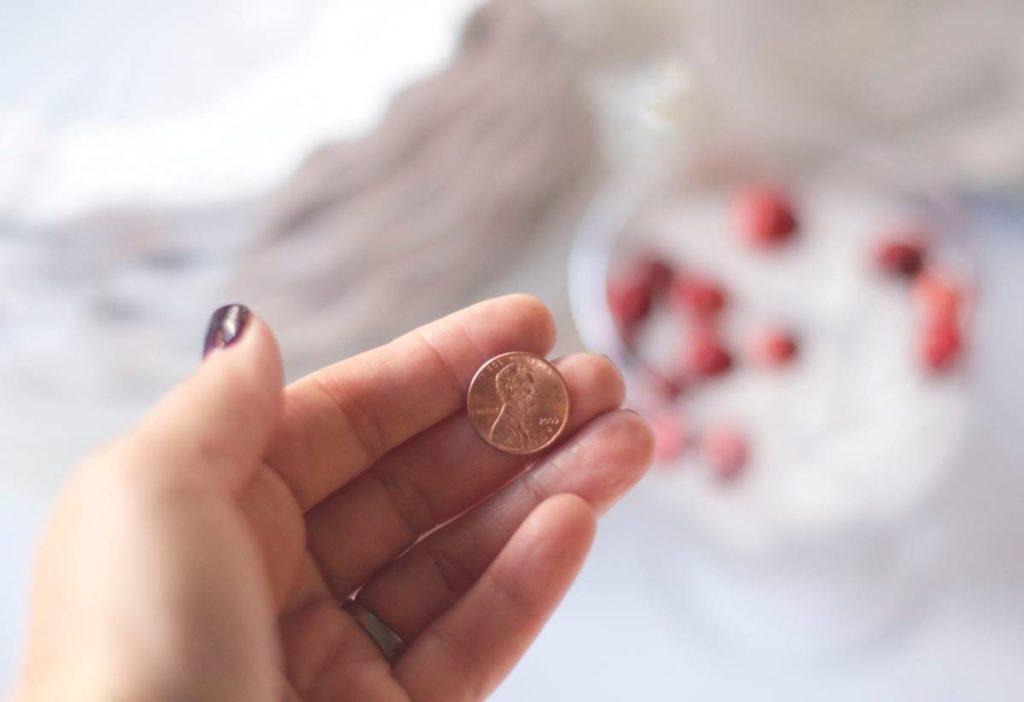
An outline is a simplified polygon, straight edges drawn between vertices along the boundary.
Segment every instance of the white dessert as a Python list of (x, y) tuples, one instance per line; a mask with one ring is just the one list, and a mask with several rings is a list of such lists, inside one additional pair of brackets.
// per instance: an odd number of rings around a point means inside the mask
[[(908, 219), (926, 224), (929, 213), (867, 190), (834, 185), (793, 189), (801, 227), (796, 241), (766, 253), (751, 248), (736, 232), (730, 216), (730, 191), (706, 191), (684, 194), (644, 208), (617, 247), (621, 258), (648, 246), (669, 256), (683, 270), (712, 274), (724, 284), (731, 298), (721, 321), (723, 336), (737, 363), (729, 374), (703, 382), (672, 406), (696, 433), (708, 422), (726, 422), (742, 428), (750, 440), (751, 462), (740, 478), (724, 485), (691, 449), (675, 464), (655, 471), (654, 482), (660, 499), (690, 520), (713, 541), (747, 556), (766, 555), (787, 544), (812, 542), (852, 530), (883, 526), (911, 512), (941, 481), (962, 440), (968, 419), (963, 380), (956, 371), (936, 378), (923, 373), (918, 355), (920, 320), (907, 284), (881, 277), (870, 265), (872, 249), (881, 231)], [(677, 312), (662, 304), (647, 323), (638, 343), (640, 354), (665, 368), (679, 363), (684, 329)], [(746, 356), (757, 330), (778, 323), (794, 328), (800, 337), (799, 358), (787, 368), (767, 369), (751, 364)], [(939, 246), (937, 256), (950, 255)]]

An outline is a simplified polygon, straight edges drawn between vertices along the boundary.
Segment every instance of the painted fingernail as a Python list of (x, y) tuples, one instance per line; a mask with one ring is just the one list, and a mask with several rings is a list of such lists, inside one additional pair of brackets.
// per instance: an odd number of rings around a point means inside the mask
[(212, 314), (204, 341), (203, 353), (204, 357), (214, 350), (228, 346), (235, 342), (242, 334), (248, 322), (250, 315), (250, 311), (246, 306), (239, 304), (229, 304), (219, 308)]

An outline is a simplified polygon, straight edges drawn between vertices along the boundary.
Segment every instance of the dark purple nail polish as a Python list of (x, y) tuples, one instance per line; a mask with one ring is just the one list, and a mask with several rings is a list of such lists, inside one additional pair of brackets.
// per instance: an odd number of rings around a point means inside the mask
[(203, 356), (208, 355), (212, 350), (228, 346), (237, 340), (244, 331), (250, 316), (250, 311), (246, 306), (239, 304), (229, 304), (219, 308), (212, 314), (204, 341)]

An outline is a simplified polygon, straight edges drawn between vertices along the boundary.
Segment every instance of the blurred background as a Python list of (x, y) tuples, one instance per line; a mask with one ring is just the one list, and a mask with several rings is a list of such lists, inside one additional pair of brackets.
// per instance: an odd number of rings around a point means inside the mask
[(1024, 684), (1024, 580), (1022, 494), (1024, 232), (1024, 3), (879, 0), (840, 4), (795, 0), (233, 0), (45, 0), (0, 3), (0, 554), (0, 686), (12, 682), (21, 640), (31, 548), (50, 502), (77, 456), (123, 428), (196, 363), (208, 312), (230, 298), (247, 302), (277, 329), (291, 379), (477, 299), (517, 290), (541, 296), (559, 321), (558, 355), (586, 347), (615, 357), (624, 367), (632, 403), (656, 423), (659, 463), (643, 486), (603, 523), (593, 557), (552, 623), (494, 699), (656, 699), (1011, 700)]

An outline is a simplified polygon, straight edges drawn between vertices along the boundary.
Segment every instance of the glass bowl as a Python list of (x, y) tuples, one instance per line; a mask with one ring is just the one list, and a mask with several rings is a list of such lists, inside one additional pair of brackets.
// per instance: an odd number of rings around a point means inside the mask
[[(640, 490), (651, 506), (645, 561), (669, 613), (701, 611), (739, 641), (765, 648), (823, 650), (857, 641), (896, 619), (942, 545), (931, 509), (959, 458), (970, 424), (969, 359), (934, 363), (934, 282), (956, 293), (955, 327), (961, 340), (968, 335), (975, 284), (973, 248), (966, 220), (954, 198), (908, 188), (883, 167), (849, 161), (808, 170), (718, 169), (712, 175), (672, 164), (609, 186), (594, 202), (580, 228), (570, 262), (570, 293), (575, 323), (587, 347), (616, 359), (626, 376), (629, 402), (653, 422), (659, 444), (657, 465)], [(744, 238), (737, 221), (736, 193), (765, 182), (792, 201), (799, 223), (793, 240), (765, 251)], [(651, 312), (626, 332), (609, 308), (605, 291), (640, 261), (656, 259), (676, 272), (672, 286), (655, 293)], [(731, 369), (712, 378), (686, 367), (688, 350), (711, 326), (732, 360)], [(887, 241), (913, 239), (926, 250), (923, 271), (915, 276), (879, 271), (879, 248)], [(687, 307), (686, 285), (711, 279), (725, 291), (725, 308), (712, 319)], [(780, 329), (799, 341), (794, 362), (774, 364), (756, 349), (766, 330)], [(741, 442), (742, 451), (722, 457), (720, 436), (725, 433)]]

